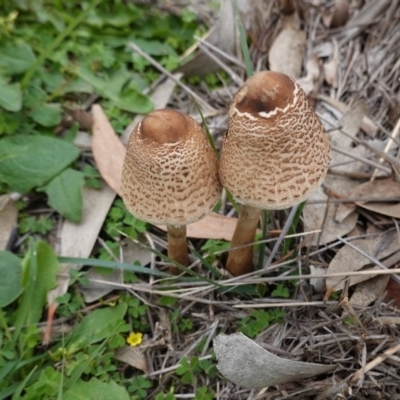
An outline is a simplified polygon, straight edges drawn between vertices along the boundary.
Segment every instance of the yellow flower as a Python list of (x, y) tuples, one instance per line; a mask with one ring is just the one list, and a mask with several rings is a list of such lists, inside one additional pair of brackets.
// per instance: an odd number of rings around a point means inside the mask
[(127, 339), (127, 343), (131, 346), (134, 347), (140, 344), (141, 344), (142, 340), (143, 334), (139, 332), (138, 333), (134, 332), (131, 332), (128, 337)]

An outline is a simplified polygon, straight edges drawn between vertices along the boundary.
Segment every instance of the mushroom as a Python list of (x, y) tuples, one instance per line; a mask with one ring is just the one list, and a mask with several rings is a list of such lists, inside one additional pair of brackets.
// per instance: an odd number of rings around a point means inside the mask
[[(322, 182), (326, 174), (330, 160), (330, 144), (325, 129), (309, 104), (305, 93), (293, 79), (281, 73), (269, 71), (263, 71), (255, 74), (246, 81), (233, 98), (229, 111), (228, 129), (223, 143), (219, 169), (219, 175), (222, 185), (231, 192), (241, 206), (238, 220), (231, 244), (231, 248), (252, 244), (254, 237), (262, 209), (276, 210), (288, 208), (305, 200)], [(244, 274), (253, 270), (252, 259), (252, 245), (229, 252), (226, 268), (235, 276)]]
[[(158, 225), (167, 225), (168, 249), (168, 256), (184, 266), (189, 265), (189, 260), (186, 236), (186, 225), (195, 222), (205, 216), (220, 198), (221, 186), (218, 180), (217, 163), (217, 157), (210, 145), (202, 128), (194, 119), (177, 111), (169, 109), (155, 110), (145, 117), (134, 129), (130, 137), (123, 167), (121, 186), (122, 198), (127, 208), (134, 216), (143, 221)], [(179, 272), (178, 268), (171, 267), (170, 271), (175, 274)]]

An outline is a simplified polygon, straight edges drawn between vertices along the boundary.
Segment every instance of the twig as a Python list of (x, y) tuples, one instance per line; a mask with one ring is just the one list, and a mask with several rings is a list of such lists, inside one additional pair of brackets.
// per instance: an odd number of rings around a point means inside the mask
[(400, 351), (400, 344), (397, 344), (397, 345), (387, 350), (383, 353), (383, 355), (378, 356), (373, 360), (367, 364), (366, 363), (365, 368), (363, 368), (359, 369), (353, 376), (351, 380), (352, 383), (357, 382), (360, 378), (363, 372), (367, 372), (374, 368), (388, 358), (388, 356), (392, 355)]
[(130, 42), (127, 46), (144, 58), (149, 62), (156, 68), (161, 72), (167, 76), (191, 96), (200, 104), (202, 105), (210, 111), (214, 112), (216, 110), (209, 105), (206, 101), (199, 96), (192, 90), (188, 86), (184, 84), (171, 73), (155, 60), (134, 43)]

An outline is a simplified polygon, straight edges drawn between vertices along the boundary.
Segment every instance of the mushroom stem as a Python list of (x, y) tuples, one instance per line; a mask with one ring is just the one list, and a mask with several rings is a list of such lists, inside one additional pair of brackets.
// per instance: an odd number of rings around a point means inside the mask
[[(167, 225), (168, 251), (168, 257), (176, 261), (184, 266), (189, 266), (189, 260), (187, 243), (186, 230), (186, 225), (176, 226), (171, 225)], [(170, 268), (170, 274), (177, 275), (181, 272), (178, 268), (172, 265)]]
[(226, 268), (232, 275), (237, 276), (245, 274), (250, 272), (254, 269), (252, 259), (253, 250), (251, 244), (254, 240), (255, 235), (262, 210), (261, 209), (246, 205), (241, 205), (238, 219), (231, 243), (231, 248), (245, 245), (249, 245), (249, 246), (235, 250), (230, 250), (226, 264)]

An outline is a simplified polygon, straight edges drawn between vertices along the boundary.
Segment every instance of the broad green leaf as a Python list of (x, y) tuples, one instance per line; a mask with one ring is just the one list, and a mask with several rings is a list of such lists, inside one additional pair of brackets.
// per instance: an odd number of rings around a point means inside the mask
[(48, 196), (48, 204), (63, 216), (69, 220), (76, 223), (80, 221), (82, 213), (82, 189), (85, 183), (84, 174), (78, 171), (68, 168), (50, 181), (47, 185), (40, 189), (46, 192)]
[(23, 288), (21, 284), (21, 275), (22, 271), (21, 264), (21, 259), (12, 253), (8, 251), (0, 251), (0, 309), (10, 304), (20, 296), (23, 291)]
[[(24, 259), (23, 264), (24, 271), (23, 274), (23, 283), (25, 286), (32, 285), (34, 286), (33, 295), (30, 302), (28, 313), (26, 319), (25, 324), (33, 324), (39, 322), (46, 302), (47, 293), (56, 286), (56, 276), (60, 268), (60, 265), (56, 254), (50, 245), (42, 241), (35, 242), (35, 249), (36, 251), (30, 254)], [(31, 263), (30, 257), (36, 257), (36, 273), (33, 277), (29, 270)]]
[(84, 317), (80, 323), (76, 326), (67, 342), (69, 348), (68, 352), (72, 353), (87, 346), (87, 345), (101, 341), (110, 337), (116, 333), (120, 332), (122, 326), (124, 326), (123, 319), (127, 309), (127, 303), (122, 303), (117, 306), (112, 308), (110, 307), (96, 310)]
[(44, 136), (40, 136), (18, 135), (19, 136), (7, 137), (0, 140), (0, 183), (6, 184), (10, 189), (21, 193), (25, 193), (36, 187), (43, 186), (67, 167), (79, 156), (79, 150), (71, 144), (58, 139)]
[(22, 92), (19, 83), (8, 83), (6, 79), (0, 76), (0, 107), (12, 112), (20, 111), (22, 106)]
[(51, 127), (55, 126), (60, 123), (62, 115), (61, 107), (57, 104), (48, 104), (44, 103), (33, 108), (29, 115), (34, 121), (43, 126), (47, 127)]
[(121, 83), (126, 83), (121, 81), (120, 76), (119, 78), (117, 73), (113, 81), (106, 77), (101, 78), (95, 75), (89, 70), (83, 67), (77, 68), (77, 73), (79, 77), (91, 85), (95, 90), (98, 93), (102, 96), (110, 100), (117, 107), (123, 110), (134, 113), (146, 114), (152, 111), (153, 105), (150, 99), (146, 96), (135, 90), (130, 90), (122, 96), (120, 91), (122, 86)]
[(4, 41), (2, 46), (0, 48), (0, 67), (2, 67), (11, 75), (15, 75), (20, 74), (24, 72), (30, 68), (36, 60), (36, 58), (29, 44), (25, 43), (26, 42), (18, 43), (8, 41)]
[(130, 400), (130, 396), (124, 387), (118, 385), (115, 381), (111, 380), (107, 382), (102, 382), (96, 378), (92, 378), (91, 380), (87, 382), (79, 380), (63, 395), (63, 400), (107, 400), (111, 399), (116, 400)]

